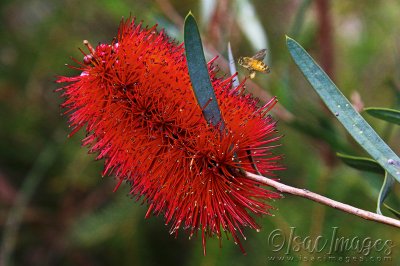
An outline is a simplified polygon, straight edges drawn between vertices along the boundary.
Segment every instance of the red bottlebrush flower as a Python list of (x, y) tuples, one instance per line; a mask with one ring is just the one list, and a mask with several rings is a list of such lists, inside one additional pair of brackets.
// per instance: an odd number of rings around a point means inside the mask
[(144, 28), (130, 20), (121, 22), (117, 39), (111, 44), (100, 44), (94, 49), (87, 43), (89, 51), (77, 68), (82, 73), (77, 77), (59, 77), (58, 83), (70, 83), (59, 89), (66, 101), (62, 104), (68, 117), (73, 134), (86, 125), (87, 136), (82, 144), (90, 147), (90, 152), (97, 153), (97, 159), (105, 159), (104, 175), (115, 175), (119, 181), (116, 188), (125, 180), (131, 184), (131, 194), (148, 203), (149, 207), (146, 217), (152, 214), (164, 214), (166, 223), (172, 226), (170, 232), (176, 234), (181, 227), (190, 231), (190, 237), (200, 230), (205, 253), (206, 238), (216, 235), (219, 239), (224, 231), (230, 233), (243, 251), (238, 235), (244, 236), (242, 228), (246, 226), (259, 230), (258, 226), (250, 214), (268, 214), (271, 207), (265, 200), (281, 197), (276, 193), (265, 189), (256, 181), (246, 178), (242, 171), (255, 172), (255, 166), (263, 175), (272, 176), (274, 171), (282, 169), (278, 163), (281, 156), (274, 156), (271, 152), (279, 138), (276, 134), (275, 123), (266, 113), (276, 104), (275, 98), (262, 107), (257, 107), (258, 102), (249, 95), (244, 95), (244, 84), (231, 90), (231, 78), (224, 80), (215, 76), (216, 69), (209, 62), (209, 72), (224, 122), (225, 130), (222, 134), (218, 128), (208, 124), (202, 114), (202, 107), (198, 105), (192, 89), (183, 47), (171, 41), (163, 31), (158, 32), (156, 27)]

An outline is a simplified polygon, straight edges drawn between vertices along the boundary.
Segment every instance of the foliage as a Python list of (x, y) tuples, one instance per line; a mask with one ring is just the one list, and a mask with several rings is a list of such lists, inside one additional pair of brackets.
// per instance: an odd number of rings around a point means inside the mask
[[(308, 201), (289, 196), (272, 204), (279, 210), (273, 218), (257, 220), (263, 226), (259, 233), (246, 231), (247, 240), (243, 244), (249, 255), (243, 256), (232, 243), (226, 242), (220, 250), (218, 238), (207, 243), (207, 257), (202, 254), (200, 241), (188, 240), (182, 231), (177, 239), (168, 234), (162, 216), (145, 220), (145, 207), (128, 197), (128, 186), (120, 187), (126, 191), (111, 193), (116, 181), (111, 178), (99, 178), (101, 163), (93, 163), (94, 156), (87, 156), (87, 150), (78, 148), (82, 133), (66, 140), (69, 131), (63, 118), (56, 115), (61, 101), (53, 91), (57, 86), (54, 82), (56, 75), (72, 75), (74, 71), (62, 66), (72, 57), (80, 59), (82, 55), (76, 47), (81, 47), (82, 39), (88, 39), (93, 43), (110, 41), (122, 16), (127, 17), (131, 14), (151, 25), (156, 22), (179, 40), (183, 41), (182, 26), (183, 19), (189, 10), (205, 20), (199, 20), (207, 61), (219, 52), (223, 55), (215, 62), (221, 67), (221, 73), (230, 73), (226, 61), (226, 44), (230, 41), (234, 57), (256, 53), (256, 37), (251, 22), (246, 28), (238, 26), (238, 5), (231, 4), (240, 1), (229, 1), (228, 8), (216, 4), (206, 9), (198, 6), (211, 1), (76, 1), (59, 1), (37, 0), (33, 1), (1, 1), (0, 52), (0, 217), (2, 231), (18, 191), (24, 188), (25, 180), (35, 172), (39, 182), (28, 202), (15, 240), (16, 244), (11, 259), (19, 265), (269, 265), (268, 258), (285, 254), (273, 251), (267, 237), (277, 228), (289, 239), (291, 227), (295, 227), (297, 236), (321, 235), (328, 239), (332, 234), (333, 228), (337, 226), (339, 236), (391, 240), (398, 246), (399, 230), (353, 217)], [(276, 95), (284, 108), (292, 117), (278, 108), (273, 116), (279, 119), (278, 129), (285, 135), (281, 149), (286, 156), (285, 162), (287, 170), (280, 175), (281, 182), (309, 189), (339, 201), (374, 211), (383, 176), (368, 172), (355, 170), (343, 164), (335, 155), (337, 151), (345, 152), (357, 157), (368, 157), (322, 104), (295, 66), (285, 45), (285, 33), (295, 38), (330, 76), (348, 99), (353, 90), (358, 90), (366, 106), (377, 106), (399, 110), (399, 55), (396, 49), (399, 33), (398, 2), (356, 1), (330, 1), (329, 12), (332, 40), (326, 39), (326, 31), (320, 29), (321, 19), (316, 7), (317, 1), (243, 1), (258, 13), (255, 24), (262, 25), (269, 47), (267, 56), (271, 67), (271, 75), (259, 75), (252, 81), (247, 81), (247, 90), (265, 103), (270, 98), (265, 94)], [(363, 114), (367, 121), (398, 155), (400, 145), (399, 126)], [(383, 214), (394, 217), (400, 208), (398, 184), (385, 201), (389, 208), (382, 208)], [(381, 265), (400, 265), (399, 249), (393, 249), (392, 260)], [(334, 49), (324, 53), (321, 48), (325, 42), (332, 42)], [(313, 256), (306, 251), (297, 252), (290, 250), (293, 256)], [(353, 250), (334, 255), (352, 256), (357, 255)], [(241, 82), (248, 72), (238, 69)], [(285, 261), (275, 261), (273, 265), (286, 265)], [(305, 262), (310, 265), (324, 265), (324, 263)], [(173, 12), (164, 6), (170, 2)], [(355, 262), (362, 266), (369, 262)], [(380, 252), (372, 256), (383, 256)]]

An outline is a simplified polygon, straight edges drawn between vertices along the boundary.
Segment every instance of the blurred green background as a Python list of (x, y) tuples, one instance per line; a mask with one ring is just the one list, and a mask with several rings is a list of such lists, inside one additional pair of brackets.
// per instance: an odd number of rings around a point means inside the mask
[[(101, 178), (102, 162), (94, 162), (94, 155), (87, 155), (87, 149), (80, 147), (81, 132), (67, 140), (68, 129), (65, 117), (60, 117), (60, 95), (54, 92), (56, 75), (78, 75), (64, 64), (74, 64), (70, 57), (81, 59), (82, 39), (88, 39), (93, 43), (110, 42), (116, 34), (121, 17), (133, 16), (149, 25), (157, 23), (178, 41), (182, 41), (182, 20), (190, 9), (197, 16), (209, 60), (219, 52), (221, 71), (226, 71), (227, 41), (231, 42), (234, 56), (250, 56), (263, 47), (268, 47), (268, 63), (272, 69), (271, 75), (258, 74), (246, 88), (264, 102), (271, 95), (278, 95), (280, 106), (273, 115), (279, 120), (278, 129), (284, 136), (279, 152), (285, 154), (286, 171), (280, 173), (281, 182), (310, 190), (348, 204), (371, 211), (375, 210), (377, 195), (383, 180), (381, 176), (352, 170), (335, 157), (337, 151), (365, 155), (322, 104), (290, 59), (285, 43), (285, 34), (295, 38), (308, 50), (349, 98), (358, 92), (364, 105), (399, 108), (400, 40), (400, 1), (333, 1), (271, 0), (199, 1), (67, 0), (54, 1), (46, 0), (17, 1), (3, 0), (0, 4), (0, 192), (1, 263), (19, 265), (286, 265), (293, 257), (292, 265), (329, 265), (345, 263), (326, 261), (330, 255), (334, 260), (357, 257), (351, 265), (400, 265), (400, 230), (372, 222), (290, 195), (272, 204), (278, 208), (273, 217), (256, 218), (263, 228), (260, 232), (245, 230), (247, 238), (243, 243), (248, 255), (244, 256), (232, 241), (223, 240), (221, 250), (217, 239), (207, 242), (207, 256), (202, 255), (201, 238), (189, 240), (183, 231), (177, 239), (169, 234), (162, 217), (155, 217), (145, 220), (146, 206), (129, 198), (129, 186), (125, 184), (115, 193), (111, 193), (116, 183), (112, 177)], [(389, 262), (379, 262), (387, 253), (372, 251), (367, 257), (355, 249), (328, 254), (328, 249), (312, 253), (302, 246), (298, 251), (288, 244), (292, 226), (296, 235), (315, 241), (319, 235), (328, 241), (336, 229), (338, 237), (393, 241)], [(399, 128), (373, 118), (365, 117), (398, 155), (400, 150)], [(270, 235), (276, 229), (283, 234), (275, 243), (285, 243), (291, 250), (287, 255), (285, 249), (274, 251)], [(399, 187), (397, 184), (387, 201), (399, 210)], [(238, 68), (241, 79), (248, 73)], [(322, 257), (319, 262), (309, 261), (313, 258)], [(385, 215), (392, 215), (385, 209)]]

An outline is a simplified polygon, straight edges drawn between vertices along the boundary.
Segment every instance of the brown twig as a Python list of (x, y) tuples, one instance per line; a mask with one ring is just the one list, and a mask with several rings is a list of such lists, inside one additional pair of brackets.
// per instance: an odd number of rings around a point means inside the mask
[(279, 191), (279, 192), (286, 193), (306, 198), (311, 200), (325, 205), (360, 217), (369, 220), (389, 225), (400, 228), (400, 221), (395, 219), (374, 213), (357, 208), (350, 205), (339, 202), (320, 195), (305, 189), (301, 189), (289, 186), (270, 179), (265, 177), (246, 172), (246, 176), (251, 179), (273, 187)]
[(330, 78), (334, 80), (334, 48), (332, 24), (332, 19), (330, 13), (330, 0), (318, 0), (314, 3), (316, 4), (317, 13), (319, 24), (318, 35), (318, 39), (320, 50), (320, 57), (321, 67), (323, 68)]

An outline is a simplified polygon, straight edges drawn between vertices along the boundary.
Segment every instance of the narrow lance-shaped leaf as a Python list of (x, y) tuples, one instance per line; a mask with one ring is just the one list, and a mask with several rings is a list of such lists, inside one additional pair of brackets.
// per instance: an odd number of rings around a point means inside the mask
[(395, 180), (391, 175), (386, 172), (385, 173), (385, 178), (383, 184), (379, 193), (377, 204), (377, 213), (382, 215), (381, 208), (381, 206), (384, 201), (388, 195), (395, 182)]
[(363, 171), (376, 173), (382, 175), (386, 174), (385, 173), (384, 169), (374, 160), (369, 158), (354, 156), (349, 155), (341, 153), (337, 153), (336, 155), (346, 164), (351, 167), (355, 168), (355, 169)]
[(353, 156), (339, 153), (337, 153), (337, 156), (342, 159), (343, 162), (350, 166), (354, 168), (362, 171), (373, 172), (384, 176), (384, 181), (380, 190), (377, 202), (377, 213), (382, 215), (381, 208), (384, 201), (387, 197), (390, 191), (394, 184), (395, 180), (392, 176), (388, 175), (380, 165), (375, 161), (369, 158)]
[(352, 106), (351, 104), (344, 96), (326, 74), (315, 62), (309, 54), (295, 41), (287, 36), (287, 45), (291, 55), (296, 64), (330, 110), (338, 119), (357, 142), (391, 175), (400, 183), (400, 168), (392, 162), (400, 162), (400, 159), (390, 148), (377, 134), (372, 128)]
[(364, 109), (365, 112), (372, 116), (394, 124), (400, 125), (400, 111), (388, 108), (370, 107)]
[(383, 205), (398, 218), (400, 219), (400, 212), (394, 209), (386, 204)]
[(223, 128), (223, 123), (220, 110), (217, 102), (215, 93), (211, 83), (207, 66), (205, 59), (198, 27), (196, 21), (191, 12), (185, 17), (184, 32), (184, 39), (187, 63), (191, 82), (197, 101), (202, 109), (205, 119), (213, 125), (221, 124), (221, 128)]

